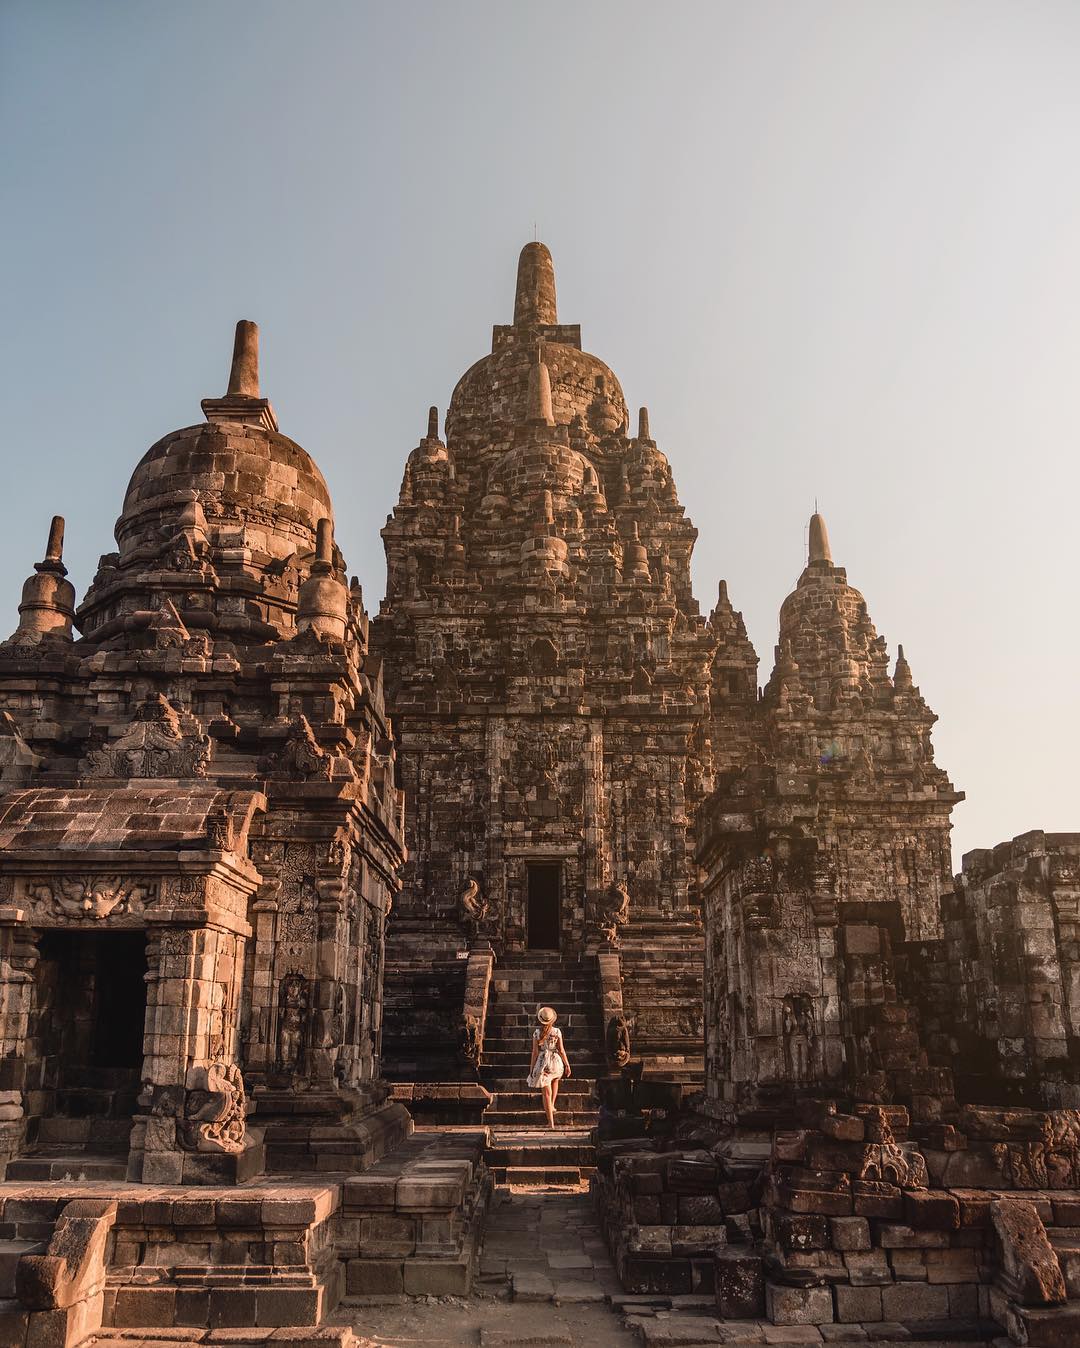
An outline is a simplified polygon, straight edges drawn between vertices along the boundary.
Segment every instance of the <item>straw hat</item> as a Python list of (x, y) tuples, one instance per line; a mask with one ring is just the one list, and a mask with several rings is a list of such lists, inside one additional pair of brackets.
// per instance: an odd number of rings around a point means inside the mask
[(536, 1016), (539, 1022), (545, 1025), (551, 1025), (557, 1020), (557, 1012), (552, 1008), (548, 1006), (541, 1006), (537, 1008)]

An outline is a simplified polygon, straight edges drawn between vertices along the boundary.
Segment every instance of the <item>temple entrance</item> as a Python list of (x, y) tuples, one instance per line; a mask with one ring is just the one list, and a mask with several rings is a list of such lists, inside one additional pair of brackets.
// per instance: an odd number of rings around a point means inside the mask
[(144, 932), (80, 932), (58, 931), (43, 934), (35, 979), (34, 1017), (39, 1061), (30, 1067), (41, 1083), (34, 1094), (41, 1107), (32, 1112), (38, 1116), (131, 1121), (141, 1083), (146, 1002), (146, 940)]
[(559, 864), (545, 863), (528, 863), (526, 867), (527, 881), (526, 944), (530, 950), (558, 950), (560, 946), (561, 926), (561, 868)]

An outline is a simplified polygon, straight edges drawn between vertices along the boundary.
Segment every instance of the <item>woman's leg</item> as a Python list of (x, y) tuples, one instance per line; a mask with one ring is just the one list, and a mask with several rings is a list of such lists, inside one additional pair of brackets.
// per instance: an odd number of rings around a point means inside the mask
[(554, 1129), (554, 1122), (553, 1107), (550, 1083), (544, 1082), (541, 1088), (543, 1103), (550, 1127)]
[(560, 1082), (560, 1078), (554, 1078), (551, 1083), (551, 1088), (550, 1086), (552, 1107), (553, 1111), (556, 1107), (557, 1098)]

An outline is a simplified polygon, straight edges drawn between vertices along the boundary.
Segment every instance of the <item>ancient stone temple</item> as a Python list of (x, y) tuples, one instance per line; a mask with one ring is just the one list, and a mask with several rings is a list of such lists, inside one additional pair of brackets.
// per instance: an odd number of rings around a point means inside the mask
[[(165, 436), (142, 457), (129, 483), (115, 538), (79, 608), (62, 561), (64, 520), (54, 519), (45, 555), (24, 587), (18, 629), (0, 650), (0, 994), (3, 998), (0, 1114), (9, 1236), (43, 1242), (16, 1244), (26, 1292), (0, 1316), (10, 1341), (73, 1341), (102, 1323), (315, 1325), (339, 1299), (346, 1280), (364, 1287), (379, 1234), (363, 1227), (370, 1188), (343, 1189), (341, 1177), (373, 1167), (410, 1212), (396, 1218), (394, 1199), (377, 1201), (380, 1218), (398, 1222), (396, 1281), (416, 1248), (467, 1279), (470, 1253), (461, 1265), (463, 1194), (482, 1183), (482, 1167), (428, 1157), (424, 1184), (408, 1185), (412, 1120), (380, 1078), (383, 935), (403, 859), (402, 806), (378, 666), (368, 658), (368, 619), (335, 544), (328, 488), (308, 453), (282, 434), (258, 383), (256, 327), (239, 323), (227, 395), (203, 401), (206, 422)], [(120, 1203), (122, 1180), (139, 1181), (148, 1197)], [(300, 1188), (265, 1187), (269, 1176), (291, 1175)], [(407, 1243), (403, 1233), (424, 1219), (432, 1231)], [(432, 1198), (430, 1179), (452, 1180)]]
[(741, 765), (718, 774), (716, 791), (703, 812), (700, 856), (706, 871), (709, 1090), (720, 1112), (780, 1100), (789, 1108), (800, 1091), (834, 1088), (854, 1070), (864, 1082), (894, 1060), (908, 1068), (912, 1029), (878, 1025), (875, 1018), (894, 978), (891, 947), (942, 936), (942, 898), (950, 886), (950, 809), (961, 798), (934, 762), (929, 733), (935, 719), (915, 685), (901, 646), (891, 675), (884, 640), (876, 634), (864, 599), (832, 561), (824, 520), (816, 513), (811, 521), (808, 565), (781, 610), (775, 668), (753, 717), (752, 744)]
[[(388, 594), (372, 627), (372, 647), (381, 657), (398, 742), (409, 857), (389, 933), (388, 1071), (397, 1078), (446, 1080), (480, 1064), (487, 1086), (508, 1091), (528, 1058), (529, 1014), (541, 996), (566, 1013), (582, 1077), (626, 1059), (632, 1026), (634, 1056), (648, 1064), (691, 1065), (701, 1057), (700, 926), (689, 822), (704, 785), (698, 758), (713, 642), (691, 592), (689, 564), (695, 537), (643, 407), (632, 434), (622, 388), (607, 364), (582, 350), (579, 327), (558, 322), (552, 258), (546, 246), (532, 242), (520, 253), (513, 323), (494, 328), (492, 350), (461, 377), (450, 401), (443, 439), (432, 408), (426, 434), (407, 459), (399, 500), (384, 529)], [(486, 1118), (502, 1118), (502, 1099)]]
[[(204, 422), (165, 436), (135, 466), (108, 552), (80, 604), (64, 570), (64, 520), (54, 518), (0, 665), (0, 1348), (191, 1342), (355, 1348), (353, 1324), (412, 1295), (457, 1301), (424, 1306), (443, 1331), (471, 1293), (616, 1308), (645, 1344), (1004, 1341), (1046, 1348), (1080, 1344), (1080, 834), (1028, 833), (950, 866), (949, 819), (961, 796), (933, 757), (933, 716), (900, 646), (894, 663), (814, 513), (806, 566), (781, 608), (774, 666), (767, 683), (724, 583), (707, 620), (690, 593), (691, 526), (642, 408), (633, 436), (618, 380), (557, 317), (551, 254), (536, 242), (521, 252), (513, 320), (456, 386), (442, 433), (433, 408), (386, 526), (387, 596), (370, 629), (357, 582), (347, 579), (326, 482), (260, 394), (255, 325), (239, 323), (226, 396), (203, 400)], [(525, 1083), (536, 1006), (557, 1008), (575, 1071), (561, 1086), (554, 1133)], [(482, 1344), (568, 1343), (527, 1311), (524, 1337), (484, 1328)], [(504, 1189), (484, 1233), (492, 1186)]]

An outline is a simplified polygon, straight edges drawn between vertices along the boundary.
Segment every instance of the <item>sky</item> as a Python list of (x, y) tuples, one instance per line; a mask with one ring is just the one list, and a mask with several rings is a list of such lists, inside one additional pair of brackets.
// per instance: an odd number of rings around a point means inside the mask
[(892, 654), (901, 641), (923, 693), (938, 716), (936, 756), (968, 799), (955, 811), (954, 858), (1028, 830), (1080, 831), (1080, 629), (1077, 600), (1080, 475), (1080, 4), (1021, 0), (742, 0), (360, 3), (191, 0), (0, 0), (0, 234), (4, 239), (0, 377), (5, 492), (0, 503), (0, 636), (15, 629), (20, 584), (43, 553), (51, 515), (67, 517), (67, 563), (80, 597), (111, 537), (130, 472), (151, 442), (201, 418), (199, 399), (224, 393), (236, 318), (261, 324), (263, 386), (285, 431), (311, 452), (333, 491), (337, 539), (375, 612), (386, 580), (379, 530), (396, 499), (405, 457), (466, 368), (489, 349), (491, 324), (511, 320), (516, 254), (537, 232), (554, 252), (561, 321), (582, 323), (583, 344), (614, 368), (633, 407), (643, 404), (698, 532), (693, 578), (705, 612), (723, 576), (769, 675), (780, 604), (798, 577), (815, 499), (827, 519), (835, 558), (863, 594)]

